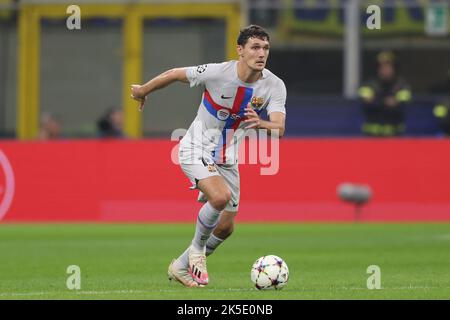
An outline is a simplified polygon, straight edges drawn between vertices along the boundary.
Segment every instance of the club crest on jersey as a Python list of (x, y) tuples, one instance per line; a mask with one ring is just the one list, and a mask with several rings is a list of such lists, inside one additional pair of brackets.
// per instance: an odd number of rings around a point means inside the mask
[(262, 97), (252, 97), (251, 101), (251, 105), (253, 109), (255, 109), (260, 110), (262, 107), (264, 103), (264, 98)]
[(218, 119), (223, 121), (228, 119), (230, 115), (230, 111), (227, 109), (221, 109), (217, 111), (217, 117)]

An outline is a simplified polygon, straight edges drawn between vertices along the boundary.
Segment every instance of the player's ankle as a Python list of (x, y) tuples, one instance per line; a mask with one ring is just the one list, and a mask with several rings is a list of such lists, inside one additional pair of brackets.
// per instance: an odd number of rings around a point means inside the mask
[(193, 252), (205, 254), (206, 252), (206, 246), (200, 246), (197, 244), (192, 243), (191, 248), (191, 249)]

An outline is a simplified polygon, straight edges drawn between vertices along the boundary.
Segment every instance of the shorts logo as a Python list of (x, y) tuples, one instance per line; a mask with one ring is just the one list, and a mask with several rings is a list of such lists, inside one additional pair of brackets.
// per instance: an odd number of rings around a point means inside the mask
[(15, 186), (14, 174), (11, 166), (5, 154), (0, 150), (0, 221), (5, 216), (9, 209), (14, 196)]
[(221, 109), (217, 111), (217, 117), (218, 119), (223, 121), (228, 119), (230, 115), (230, 111), (227, 109)]
[(202, 65), (197, 66), (197, 70), (196, 68), (197, 73), (201, 74), (201, 72), (202, 74), (205, 70), (206, 72), (207, 66), (206, 64)]
[(255, 109), (260, 110), (262, 107), (264, 103), (264, 98), (262, 97), (252, 97), (251, 101), (251, 105), (253, 109)]
[(217, 169), (216, 169), (214, 164), (212, 163), (207, 163), (204, 158), (201, 158), (201, 160), (203, 164), (208, 170), (208, 171), (212, 173), (217, 171)]

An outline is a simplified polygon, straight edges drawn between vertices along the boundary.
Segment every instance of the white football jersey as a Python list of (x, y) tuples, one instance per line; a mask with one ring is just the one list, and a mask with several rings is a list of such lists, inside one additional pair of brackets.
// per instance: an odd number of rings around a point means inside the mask
[(200, 163), (207, 159), (219, 164), (236, 164), (239, 143), (245, 135), (245, 131), (248, 124), (243, 122), (245, 110), (248, 104), (259, 114), (266, 108), (268, 115), (272, 112), (281, 112), (285, 114), (286, 88), (282, 80), (267, 69), (263, 70), (261, 79), (253, 83), (245, 83), (238, 78), (237, 67), (237, 61), (233, 60), (228, 62), (207, 64), (187, 68), (186, 74), (191, 87), (201, 85), (205, 88), (196, 118), (191, 125), (187, 133), (180, 142), (180, 161), (186, 163)]

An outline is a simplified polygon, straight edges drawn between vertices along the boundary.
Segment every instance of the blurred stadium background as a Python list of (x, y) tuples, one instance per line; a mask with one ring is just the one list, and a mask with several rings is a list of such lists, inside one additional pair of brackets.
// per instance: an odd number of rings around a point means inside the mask
[[(235, 59), (235, 41), (240, 27), (253, 23), (267, 28), (272, 37), (268, 68), (285, 81), (288, 92), (286, 137), (280, 141), (280, 169), (276, 176), (260, 176), (260, 168), (268, 164), (241, 165), (242, 195), (238, 220), (248, 222), (344, 222), (448, 222), (450, 218), (450, 141), (440, 125), (440, 119), (434, 108), (450, 94), (450, 1), (414, 0), (267, 0), (218, 1), (187, 0), (161, 1), (89, 0), (68, 2), (47, 0), (0, 0), (0, 221), (5, 222), (0, 235), (18, 246), (4, 251), (21, 253), (23, 248), (15, 235), (30, 234), (30, 242), (50, 234), (48, 241), (60, 236), (47, 229), (40, 232), (7, 225), (17, 222), (194, 222), (199, 206), (186, 178), (170, 156), (176, 142), (169, 139), (176, 128), (188, 128), (197, 111), (202, 89), (176, 84), (151, 96), (144, 112), (138, 113), (136, 102), (129, 99), (129, 84), (143, 82), (170, 68)], [(362, 134), (363, 114), (357, 91), (365, 80), (376, 75), (377, 55), (384, 50), (392, 51), (402, 75), (411, 86), (412, 98), (406, 108), (405, 133), (400, 137), (367, 137)], [(345, 182), (370, 186), (374, 196), (361, 210), (339, 199), (336, 189)], [(438, 297), (448, 297), (448, 255), (443, 248), (448, 242), (448, 223), (438, 230), (443, 247), (436, 248), (434, 240), (427, 244), (435, 249), (441, 269), (437, 274), (444, 276)], [(122, 111), (117, 120), (123, 127), (123, 137), (105, 139), (99, 135), (98, 122), (108, 109)], [(381, 6), (381, 30), (368, 30), (366, 8), (373, 4)], [(67, 28), (68, 6), (76, 4), (81, 8), (81, 30)], [(56, 138), (41, 136), (42, 125), (50, 116), (56, 120)], [(6, 291), (42, 290), (42, 284), (19, 289), (10, 283)], [(353, 242), (350, 229), (339, 236), (350, 236), (341, 245), (346, 246)], [(420, 269), (409, 271), (410, 278), (420, 277)], [(371, 236), (381, 239), (384, 232), (381, 228)], [(310, 234), (320, 238), (331, 230)], [(422, 242), (423, 254), (430, 252)], [(111, 238), (122, 232), (114, 229)], [(281, 244), (286, 248), (296, 240)], [(284, 255), (296, 254), (293, 248)], [(23, 259), (12, 255), (10, 261)], [(91, 244), (102, 242), (94, 237)], [(425, 233), (435, 235), (433, 228)]]
[[(0, 145), (15, 174), (14, 196), (7, 185), (8, 172), (3, 167), (0, 194), (3, 199), (3, 219), (95, 219), (122, 211), (123, 219), (153, 220), (152, 213), (172, 221), (178, 219), (166, 213), (179, 212), (178, 202), (164, 203), (169, 199), (183, 200), (188, 209), (178, 218), (190, 221), (196, 208), (189, 204), (193, 194), (184, 191), (186, 180), (177, 166), (170, 162), (170, 152), (175, 143), (168, 140), (175, 129), (188, 127), (195, 115), (202, 89), (176, 84), (154, 94), (145, 113), (139, 113), (129, 95), (129, 84), (143, 82), (169, 68), (235, 59), (235, 41), (239, 28), (250, 23), (261, 24), (272, 34), (272, 47), (268, 67), (285, 81), (288, 91), (287, 139), (282, 142), (280, 172), (274, 176), (258, 177), (256, 166), (242, 166), (243, 174), (253, 175), (243, 182), (243, 211), (258, 213), (263, 207), (269, 219), (280, 203), (292, 219), (341, 220), (352, 209), (337, 198), (336, 189), (340, 183), (349, 182), (367, 184), (374, 190), (374, 197), (367, 207), (367, 212), (402, 220), (407, 219), (409, 212), (425, 219), (448, 219), (450, 215), (450, 171), (446, 164), (450, 159), (449, 144), (433, 111), (435, 106), (450, 93), (450, 49), (448, 1), (296, 1), (292, 0), (228, 1), (76, 1), (81, 11), (81, 29), (68, 30), (66, 22), (73, 12), (68, 10), (69, 4), (58, 1), (1, 1), (0, 57)], [(392, 50), (402, 75), (411, 86), (412, 98), (406, 109), (406, 133), (400, 138), (378, 139), (361, 136), (361, 128), (364, 118), (357, 91), (364, 81), (376, 75), (377, 55), (382, 50)], [(126, 139), (102, 141), (97, 125), (100, 118), (110, 109), (121, 111), (117, 121)], [(366, 8), (375, 2), (382, 10), (381, 30), (368, 30)], [(56, 138), (40, 135), (48, 116), (56, 120)], [(250, 192), (266, 181), (284, 186), (272, 197), (269, 191)], [(271, 199), (272, 205), (267, 206), (261, 199)], [(295, 186), (288, 180), (295, 174)], [(60, 195), (50, 201), (46, 195)], [(322, 218), (318, 213), (330, 214)]]
[[(34, 139), (37, 135), (40, 113), (49, 112), (56, 115), (61, 121), (63, 135), (69, 138), (96, 137), (95, 120), (105, 108), (113, 107), (126, 109), (126, 131), (129, 136), (165, 137), (175, 128), (187, 128), (197, 107), (200, 89), (192, 90), (182, 86), (175, 86), (155, 95), (154, 106), (164, 106), (164, 111), (143, 114), (142, 129), (136, 122), (140, 123), (126, 94), (129, 82), (147, 79), (170, 67), (189, 65), (234, 58), (235, 35), (240, 27), (249, 23), (261, 24), (272, 33), (272, 47), (269, 68), (285, 80), (288, 89), (290, 114), (287, 134), (293, 136), (358, 136), (361, 131), (361, 110), (355, 101), (357, 84), (375, 74), (376, 56), (381, 50), (390, 49), (396, 54), (401, 72), (411, 85), (414, 99), (407, 112), (407, 136), (434, 136), (439, 134), (439, 127), (432, 110), (440, 95), (449, 94), (441, 84), (449, 80), (450, 56), (448, 35), (439, 32), (435, 35), (427, 29), (427, 14), (431, 4), (440, 3), (445, 6), (445, 15), (441, 20), (448, 25), (448, 1), (373, 1), (303, 0), (193, 1), (195, 8), (186, 1), (73, 1), (81, 6), (82, 30), (68, 30), (66, 24), (68, 4), (59, 1), (23, 1), (1, 0), (1, 49), (0, 136), (5, 137)], [(369, 30), (365, 25), (368, 15), (364, 10), (371, 4), (379, 4), (382, 9), (382, 30)], [(348, 28), (345, 12), (347, 3), (359, 3), (361, 16), (359, 32)], [(360, 38), (349, 43), (347, 37), (353, 39), (355, 34)], [(227, 7), (214, 8), (221, 4)]]

